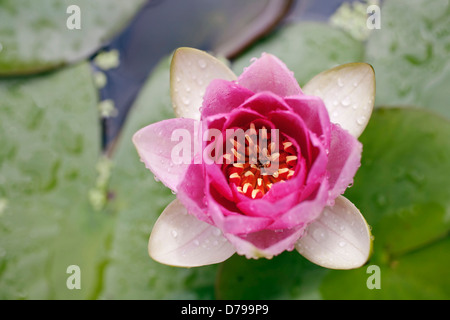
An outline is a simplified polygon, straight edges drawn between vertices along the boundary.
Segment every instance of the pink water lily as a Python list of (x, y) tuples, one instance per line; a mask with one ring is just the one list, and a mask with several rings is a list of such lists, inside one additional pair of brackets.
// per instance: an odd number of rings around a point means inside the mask
[[(365, 63), (353, 63), (335, 67), (316, 76), (301, 89), (291, 71), (275, 56), (266, 53), (256, 60), (238, 77), (223, 63), (205, 52), (190, 48), (180, 48), (174, 54), (171, 66), (171, 93), (176, 118), (152, 124), (138, 131), (132, 139), (142, 160), (158, 179), (177, 194), (177, 199), (167, 206), (155, 224), (149, 242), (149, 254), (155, 260), (168, 265), (190, 267), (222, 262), (235, 253), (251, 258), (270, 258), (287, 250), (296, 250), (309, 260), (327, 268), (348, 269), (360, 267), (368, 260), (371, 246), (370, 228), (357, 208), (342, 195), (352, 182), (361, 160), (362, 145), (357, 139), (366, 126), (372, 112), (375, 90), (374, 70)], [(192, 153), (186, 153), (190, 161), (174, 161), (174, 152), (181, 142), (172, 135), (176, 130), (189, 133)], [(230, 130), (241, 130), (245, 133), (242, 140), (229, 135)], [(222, 135), (212, 137), (204, 134), (212, 131)], [(204, 161), (205, 153), (216, 161)]]

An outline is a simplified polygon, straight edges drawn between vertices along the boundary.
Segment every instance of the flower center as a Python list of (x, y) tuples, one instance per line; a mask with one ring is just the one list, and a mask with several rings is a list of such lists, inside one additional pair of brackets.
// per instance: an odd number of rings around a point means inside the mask
[(253, 199), (261, 198), (270, 190), (274, 183), (281, 183), (286, 181), (293, 177), (297, 163), (297, 151), (294, 145), (284, 136), (280, 137), (271, 130), (267, 130), (264, 125), (257, 131), (255, 124), (251, 123), (249, 128), (245, 133), (245, 139), (240, 140), (235, 136), (227, 140), (231, 148), (224, 149), (228, 151), (223, 156), (226, 161), (223, 165), (222, 169), (227, 178), (229, 183), (233, 183), (239, 192)]

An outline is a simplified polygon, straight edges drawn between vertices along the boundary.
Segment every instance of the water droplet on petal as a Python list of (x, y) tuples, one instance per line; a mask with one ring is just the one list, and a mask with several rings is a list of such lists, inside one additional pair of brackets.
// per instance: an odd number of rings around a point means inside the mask
[(339, 244), (340, 247), (342, 247), (346, 246), (347, 243), (344, 241), (340, 241)]
[(219, 229), (215, 229), (214, 228), (213, 233), (215, 236), (220, 236), (221, 234), (221, 230)]
[(337, 83), (339, 87), (343, 87), (344, 86), (344, 82), (343, 82), (342, 78), (338, 78), (337, 81)]
[(324, 231), (322, 230), (317, 229), (315, 230), (314, 230), (312, 235), (315, 240), (318, 241), (323, 241), (321, 240), (325, 239), (326, 235)]
[(341, 104), (345, 107), (349, 106), (351, 102), (349, 97), (346, 97), (345, 99), (341, 101)]
[(198, 60), (198, 66), (199, 64), (200, 68), (205, 69), (207, 66), (206, 60), (205, 62), (203, 59), (199, 59), (201, 60)]
[(175, 230), (171, 230), (171, 233), (172, 237), (176, 238), (178, 236), (178, 232)]
[(358, 125), (363, 125), (366, 121), (366, 117), (364, 116), (360, 116), (356, 121)]
[(190, 100), (187, 98), (185, 97), (182, 99), (184, 104), (187, 105), (191, 104), (190, 103)]
[(195, 239), (193, 242), (193, 243), (195, 246), (199, 246), (200, 244), (199, 240)]

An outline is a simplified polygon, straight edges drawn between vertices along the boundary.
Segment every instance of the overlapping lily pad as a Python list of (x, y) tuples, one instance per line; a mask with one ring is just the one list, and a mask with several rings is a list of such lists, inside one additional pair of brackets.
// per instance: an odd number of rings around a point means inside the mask
[[(23, 74), (34, 73), (83, 59), (92, 54), (109, 40), (116, 32), (120, 31), (143, 4), (145, 0), (131, 0), (127, 1), (115, 0), (98, 0), (94, 1), (86, 0), (73, 1), (69, 0), (43, 0), (39, 1), (29, 0), (2, 0), (0, 4), (0, 75)], [(79, 22), (80, 29), (71, 29), (75, 18)], [(80, 9), (72, 10), (71, 5), (75, 5)]]

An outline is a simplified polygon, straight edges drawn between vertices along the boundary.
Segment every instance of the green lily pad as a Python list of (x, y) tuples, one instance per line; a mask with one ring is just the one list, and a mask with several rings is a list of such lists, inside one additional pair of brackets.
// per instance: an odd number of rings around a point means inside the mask
[(217, 282), (216, 295), (218, 299), (231, 300), (245, 300), (249, 299), (253, 300), (306, 299), (320, 299), (321, 295), (319, 289), (324, 276), (327, 274), (328, 270), (311, 263), (296, 252), (286, 252), (270, 260), (266, 259), (248, 260), (244, 257), (235, 255), (222, 264), (217, 275)]
[[(28, 74), (38, 72), (83, 59), (92, 54), (108, 41), (112, 36), (123, 28), (143, 4), (144, 0), (123, 1), (119, 0), (98, 0), (94, 1), (86, 0), (73, 1), (69, 0), (43, 0), (39, 1), (27, 0), (18, 1), (12, 0), (2, 0), (0, 6), (0, 75)], [(79, 21), (80, 30), (73, 27)], [(79, 9), (73, 10), (72, 5), (76, 5)]]
[(129, 115), (128, 120), (118, 140), (113, 159), (114, 163), (114, 168), (110, 183), (110, 190), (116, 196), (109, 204), (108, 208), (117, 214), (113, 240), (111, 245), (110, 262), (106, 271), (102, 291), (100, 297), (111, 299), (208, 299), (213, 298), (215, 275), (217, 266), (211, 266), (188, 269), (166, 266), (153, 261), (149, 256), (147, 250), (147, 244), (154, 223), (163, 210), (176, 197), (162, 183), (155, 181), (153, 175), (140, 161), (136, 150), (131, 141), (132, 135), (139, 129), (150, 124), (161, 120), (175, 117), (170, 98), (170, 59), (163, 59), (153, 72), (141, 92)]
[(256, 44), (233, 62), (233, 69), (237, 75), (241, 74), (244, 68), (250, 64), (251, 59), (255, 57), (259, 58), (263, 52), (274, 54), (283, 61), (293, 73), (300, 85), (303, 85), (313, 77), (323, 71), (340, 64), (362, 61), (364, 53), (364, 47), (362, 43), (343, 31), (324, 23), (308, 22), (288, 25), (278, 30)]
[[(89, 65), (84, 63), (61, 71), (27, 79), (0, 80), (0, 139), (1, 143), (0, 156), (0, 299), (82, 299), (95, 297), (100, 285), (99, 280), (105, 258), (104, 252), (108, 242), (107, 233), (110, 218), (103, 212), (93, 211), (88, 195), (90, 189), (95, 187), (96, 174), (95, 167), (98, 159), (100, 147), (98, 120), (96, 105), (97, 95), (92, 82)], [(79, 265), (81, 273), (81, 289), (69, 289), (65, 283), (71, 274), (66, 271), (70, 265)]]
[[(415, 108), (380, 108), (374, 112), (368, 126), (360, 139), (364, 146), (362, 165), (356, 175), (353, 186), (344, 193), (361, 211), (370, 225), (374, 236), (374, 253), (367, 265), (358, 269), (347, 271), (327, 270), (313, 265), (299, 257), (291, 257), (299, 253), (286, 253), (269, 261), (250, 261), (240, 257), (232, 258), (222, 264), (217, 283), (218, 296), (229, 299), (290, 298), (301, 298), (308, 297), (331, 299), (446, 299), (450, 297), (448, 270), (450, 258), (450, 189), (446, 173), (450, 171), (450, 122), (425, 110)], [(374, 274), (369, 265), (378, 265), (381, 289), (369, 288)]]
[(381, 29), (372, 31), (367, 44), (366, 51), (367, 62), (371, 63), (376, 71), (377, 89), (376, 102), (380, 105), (414, 105), (432, 109), (445, 116), (450, 117), (450, 111), (447, 92), (450, 85), (450, 34), (450, 4), (445, 0), (439, 0), (431, 2), (423, 0), (385, 0), (381, 9)]

